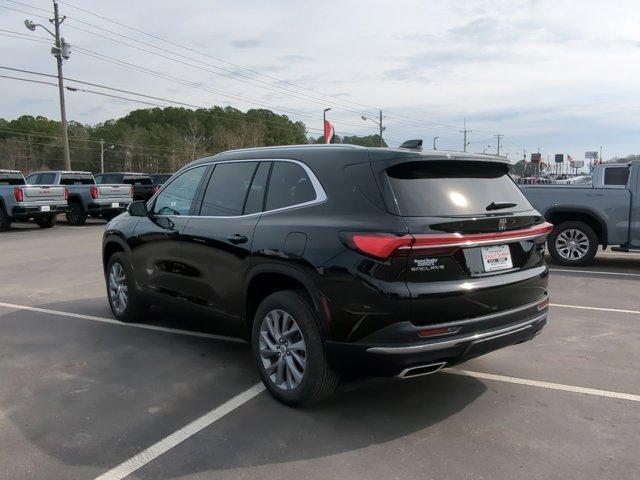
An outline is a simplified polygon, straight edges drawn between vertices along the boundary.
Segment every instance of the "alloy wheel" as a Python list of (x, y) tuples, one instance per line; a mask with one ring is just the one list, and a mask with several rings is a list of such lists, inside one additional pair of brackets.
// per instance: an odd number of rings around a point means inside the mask
[(301, 329), (293, 317), (285, 311), (277, 309), (267, 313), (263, 319), (260, 330), (259, 345), (261, 361), (266, 373), (273, 384), (283, 390), (292, 390), (298, 387), (303, 380), (306, 366), (306, 347)]
[(573, 261), (582, 259), (587, 253), (590, 247), (590, 243), (586, 234), (580, 230), (576, 229), (568, 229), (561, 232), (556, 239), (555, 243), (555, 247), (560, 256), (568, 260)]
[(121, 264), (116, 262), (112, 266), (109, 273), (109, 293), (112, 305), (117, 314), (121, 314), (126, 310), (128, 301), (128, 290), (125, 271)]

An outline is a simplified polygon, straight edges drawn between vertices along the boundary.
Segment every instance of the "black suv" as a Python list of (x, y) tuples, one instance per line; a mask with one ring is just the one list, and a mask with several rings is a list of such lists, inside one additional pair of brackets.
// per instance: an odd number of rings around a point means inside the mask
[(243, 326), (251, 343), (261, 378), (274, 396), (289, 405), (318, 400), (333, 391), (342, 372), (411, 377), (435, 372), (444, 367), (534, 337), (546, 323), (548, 270), (544, 262), (544, 241), (551, 227), (529, 203), (509, 176), (505, 158), (449, 152), (374, 148), (340, 145), (240, 149), (195, 161), (177, 172), (148, 203), (132, 202), (128, 212), (109, 223), (103, 239), (103, 260), (109, 300), (114, 316), (124, 321), (140, 321), (148, 305), (164, 302), (191, 305), (210, 314), (212, 321), (230, 320)]

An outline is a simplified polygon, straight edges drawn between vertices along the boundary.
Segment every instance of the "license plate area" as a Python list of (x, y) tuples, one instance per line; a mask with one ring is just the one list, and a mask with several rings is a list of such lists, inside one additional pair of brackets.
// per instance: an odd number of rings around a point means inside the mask
[(49, 212), (51, 211), (51, 207), (47, 205), (48, 206), (41, 206), (40, 209), (41, 212)]
[(491, 245), (493, 246), (481, 247), (481, 254), (485, 273), (486, 272), (492, 272), (506, 270), (513, 268), (513, 264), (510, 250), (508, 245)]
[(114, 208), (119, 208), (120, 204), (117, 202), (113, 202), (112, 204), (111, 202), (111, 207)]

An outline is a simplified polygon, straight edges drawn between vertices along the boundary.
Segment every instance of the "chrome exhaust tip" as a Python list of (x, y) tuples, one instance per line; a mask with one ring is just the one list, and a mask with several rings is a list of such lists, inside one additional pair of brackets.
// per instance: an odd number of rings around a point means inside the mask
[(438, 363), (419, 365), (407, 368), (401, 371), (396, 377), (404, 379), (427, 375), (435, 373), (439, 371), (446, 366), (446, 362), (438, 362)]

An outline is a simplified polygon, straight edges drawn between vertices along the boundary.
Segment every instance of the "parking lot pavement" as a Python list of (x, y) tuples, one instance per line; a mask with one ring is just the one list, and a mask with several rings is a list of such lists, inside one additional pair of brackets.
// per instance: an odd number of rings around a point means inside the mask
[[(637, 450), (640, 427), (640, 359), (636, 351), (640, 338), (640, 317), (637, 290), (640, 261), (631, 255), (626, 263), (615, 254), (602, 258), (586, 272), (552, 267), (550, 293), (553, 305), (548, 325), (534, 341), (495, 352), (458, 366), (477, 375), (469, 376), (445, 372), (413, 380), (379, 379), (347, 381), (327, 403), (297, 411), (280, 405), (264, 393), (239, 400), (223, 417), (219, 411), (258, 382), (247, 344), (221, 341), (211, 337), (226, 330), (209, 319), (162, 311), (154, 313), (145, 326), (128, 326), (112, 321), (105, 297), (99, 248), (104, 222), (76, 229), (61, 224), (46, 232), (29, 226), (17, 228), (0, 238), (0, 427), (0, 478), (95, 479), (183, 479), (240, 478), (315, 479), (348, 478), (637, 479), (640, 466)], [(136, 460), (131, 471), (112, 469), (132, 458)], [(607, 397), (614, 392), (630, 393), (627, 400)], [(204, 414), (197, 428), (181, 429)], [(581, 386), (608, 392), (578, 393)], [(544, 382), (565, 384), (562, 391)], [(625, 273), (634, 275), (608, 275), (601, 272)], [(175, 432), (189, 432), (176, 440)]]

